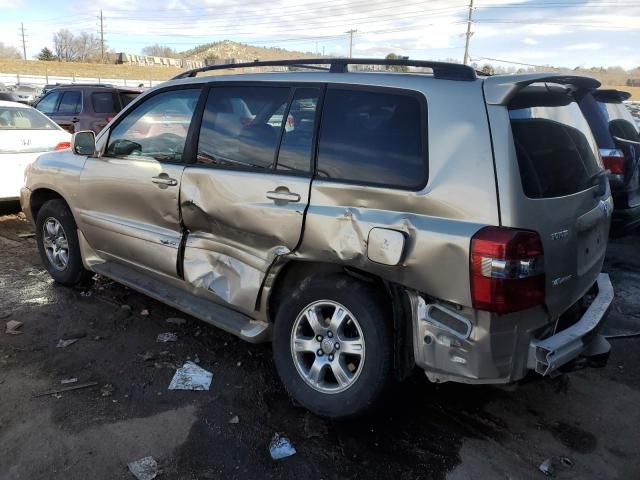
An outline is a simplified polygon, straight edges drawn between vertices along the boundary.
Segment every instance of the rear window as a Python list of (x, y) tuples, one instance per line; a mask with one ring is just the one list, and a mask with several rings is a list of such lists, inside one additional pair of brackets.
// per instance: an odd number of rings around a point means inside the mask
[(58, 128), (52, 121), (34, 110), (25, 108), (5, 107), (0, 107), (0, 130), (57, 130)]
[(95, 113), (116, 113), (114, 93), (110, 92), (95, 92), (91, 94), (92, 107)]
[(601, 169), (597, 146), (582, 112), (571, 96), (563, 92), (555, 92), (544, 87), (533, 87), (525, 90), (515, 98), (509, 106), (509, 112), (514, 143), (516, 149), (523, 190), (529, 198), (548, 198), (570, 195), (590, 188), (594, 177)]
[(417, 190), (426, 184), (427, 175), (426, 148), (426, 101), (416, 94), (380, 89), (373, 91), (354, 89), (331, 88), (327, 92), (324, 104), (319, 142), (317, 176), (340, 181)]
[(597, 101), (598, 105), (608, 121), (610, 133), (615, 137), (637, 142), (640, 141), (640, 137), (638, 127), (636, 126), (634, 118), (624, 104), (617, 102), (607, 102)]

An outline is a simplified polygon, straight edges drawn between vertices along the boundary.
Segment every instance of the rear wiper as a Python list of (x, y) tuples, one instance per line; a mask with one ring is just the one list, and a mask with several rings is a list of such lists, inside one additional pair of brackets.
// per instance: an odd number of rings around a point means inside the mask
[(610, 170), (606, 169), (602, 169), (589, 177), (587, 185), (588, 188), (596, 186), (599, 188), (594, 192), (594, 196), (599, 197), (604, 196), (607, 191), (607, 185), (606, 178), (609, 174)]

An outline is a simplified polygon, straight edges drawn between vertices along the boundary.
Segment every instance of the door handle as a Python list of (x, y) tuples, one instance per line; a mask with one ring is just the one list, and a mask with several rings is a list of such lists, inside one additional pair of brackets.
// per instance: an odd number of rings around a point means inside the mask
[(269, 191), (266, 193), (266, 197), (277, 202), (277, 201), (286, 202), (296, 202), (300, 201), (300, 194), (290, 192), (286, 189), (277, 189), (274, 191)]
[(178, 184), (177, 180), (173, 178), (169, 178), (165, 173), (165, 175), (161, 175), (154, 177), (152, 177), (152, 182), (159, 185), (164, 186), (175, 186)]

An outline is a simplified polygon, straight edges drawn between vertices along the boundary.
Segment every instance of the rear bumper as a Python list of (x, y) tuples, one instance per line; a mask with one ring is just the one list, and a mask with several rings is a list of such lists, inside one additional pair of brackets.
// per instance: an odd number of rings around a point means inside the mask
[(547, 375), (562, 366), (579, 356), (594, 339), (601, 325), (608, 315), (614, 296), (613, 288), (607, 274), (600, 274), (597, 280), (598, 294), (579, 321), (570, 327), (543, 340), (534, 340), (530, 341), (527, 367), (542, 375)]
[(445, 304), (427, 304), (422, 297), (416, 294), (409, 294), (413, 312), (414, 355), (417, 366), (424, 369), (429, 379), (435, 382), (450, 381), (477, 384), (504, 384), (518, 381), (531, 372), (547, 375), (579, 357), (605, 353), (603, 347), (608, 351), (609, 345), (597, 334), (606, 319), (613, 300), (613, 289), (607, 274), (599, 274), (597, 281), (598, 291), (588, 307), (569, 327), (557, 332), (559, 321), (551, 322), (544, 309), (538, 308), (506, 315), (498, 315), (487, 312), (468, 309), (457, 310)]

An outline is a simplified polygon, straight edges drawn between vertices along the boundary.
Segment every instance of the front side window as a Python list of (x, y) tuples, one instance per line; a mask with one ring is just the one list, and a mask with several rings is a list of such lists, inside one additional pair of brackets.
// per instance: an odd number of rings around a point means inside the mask
[(554, 92), (544, 87), (531, 87), (514, 98), (509, 106), (510, 121), (524, 193), (530, 198), (549, 198), (570, 195), (587, 189), (593, 186), (593, 178), (602, 168), (598, 155), (598, 149), (588, 124), (575, 100), (565, 92)]
[(36, 108), (39, 111), (45, 114), (50, 114), (54, 113), (58, 100), (60, 96), (60, 91), (54, 91), (47, 94), (42, 100), (37, 103)]
[(374, 91), (331, 88), (327, 92), (324, 104), (319, 142), (318, 163), (318, 176), (342, 181), (407, 189), (418, 189), (425, 185), (427, 176), (426, 149), (426, 108), (417, 95), (392, 92), (385, 90)]
[(282, 126), (285, 120), (283, 113), (287, 107), (290, 91), (289, 87), (263, 87), (235, 86), (233, 87), (215, 87), (210, 90), (203, 116), (198, 146), (197, 163), (201, 165), (209, 165), (250, 169), (273, 169)]
[(65, 91), (62, 95), (58, 108), (57, 113), (62, 114), (76, 114), (81, 112), (82, 95), (80, 91)]
[(145, 157), (163, 161), (182, 161), (187, 135), (200, 93), (200, 88), (191, 88), (167, 91), (154, 95), (138, 105), (123, 118), (111, 131), (105, 155), (119, 157)]

